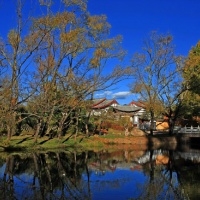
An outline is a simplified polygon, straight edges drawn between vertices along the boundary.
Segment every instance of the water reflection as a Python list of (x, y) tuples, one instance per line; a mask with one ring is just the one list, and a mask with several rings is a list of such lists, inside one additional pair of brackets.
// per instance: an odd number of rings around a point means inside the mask
[(200, 174), (200, 150), (177, 151), (167, 150), (153, 150), (149, 151), (135, 151), (91, 152), (55, 152), (22, 154), (0, 154), (0, 199), (63, 199), (110, 199), (112, 198), (119, 199), (200, 199), (200, 193), (198, 190), (200, 182), (198, 178)]

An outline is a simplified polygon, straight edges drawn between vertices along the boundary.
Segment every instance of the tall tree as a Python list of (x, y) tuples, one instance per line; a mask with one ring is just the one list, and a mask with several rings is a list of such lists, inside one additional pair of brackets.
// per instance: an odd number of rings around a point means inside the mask
[[(108, 67), (108, 61), (111, 59), (121, 60), (126, 53), (121, 47), (122, 36), (117, 36), (111, 39), (109, 35), (110, 27), (105, 15), (96, 15), (92, 16), (87, 10), (87, 1), (79, 0), (74, 1), (72, 0), (60, 1), (58, 7), (58, 1), (49, 0), (36, 2), (38, 12), (34, 16), (24, 20), (22, 0), (18, 0), (16, 5), (18, 21), (8, 32), (7, 38), (2, 37), (0, 43), (0, 63), (3, 68), (7, 67), (11, 75), (7, 75), (7, 81), (3, 80), (3, 74), (0, 80), (5, 83), (1, 89), (8, 92), (4, 94), (4, 102), (6, 98), (8, 106), (3, 109), (7, 111), (8, 120), (6, 120), (8, 136), (9, 139), (15, 132), (17, 114), (16, 110), (20, 104), (28, 105), (29, 111), (27, 115), (34, 116), (37, 122), (35, 137), (37, 141), (37, 136), (42, 129), (48, 134), (57, 126), (57, 130), (60, 134), (64, 128), (65, 121), (70, 114), (76, 110), (77, 116), (75, 116), (77, 121), (82, 110), (77, 108), (86, 109), (85, 100), (91, 97), (97, 91), (103, 90), (113, 85), (124, 78), (127, 70), (120, 66)], [(57, 115), (58, 111), (63, 115)]]
[(4, 84), (2, 84), (2, 90), (6, 91), (6, 93), (2, 93), (2, 105), (6, 105), (3, 110), (4, 116), (8, 117), (4, 121), (7, 127), (8, 141), (14, 133), (15, 135), (17, 121), (16, 120), (16, 110), (20, 104), (24, 103), (29, 97), (32, 93), (27, 87), (26, 80), (25, 82), (26, 73), (35, 54), (39, 49), (40, 45), (48, 31), (39, 30), (35, 31), (32, 26), (30, 16), (25, 20), (23, 17), (24, 5), (21, 0), (16, 0), (16, 24), (14, 21), (10, 29), (7, 33), (7, 37), (0, 37), (0, 62), (1, 68), (4, 73), (1, 73), (1, 82), (5, 83), (4, 78), (6, 76), (8, 81)]
[(132, 86), (132, 91), (139, 94), (141, 96), (139, 98), (143, 101), (146, 106), (146, 110), (150, 113), (150, 131), (151, 135), (153, 134), (154, 124), (154, 120), (159, 116), (164, 114), (168, 116), (169, 120), (169, 125), (173, 126), (175, 118), (172, 121), (172, 117), (177, 109), (176, 105), (178, 105), (180, 94), (182, 93), (181, 76), (180, 77), (182, 57), (175, 55), (175, 49), (172, 43), (172, 35), (160, 35), (155, 32), (152, 32), (149, 38), (144, 41), (144, 46), (141, 52), (134, 54), (132, 61), (132, 65), (133, 71), (134, 82)]
[(199, 41), (196, 46), (191, 49), (187, 58), (185, 62), (183, 76), (185, 80), (187, 87), (188, 90), (192, 91), (192, 92), (200, 95), (200, 41)]
[(183, 72), (184, 83), (187, 90), (185, 93), (186, 93), (184, 100), (184, 110), (186, 111), (185, 114), (185, 118), (190, 119), (194, 119), (194, 117), (197, 117), (197, 119), (200, 115), (200, 41), (199, 41), (196, 46), (191, 49), (188, 56), (185, 61), (184, 65)]

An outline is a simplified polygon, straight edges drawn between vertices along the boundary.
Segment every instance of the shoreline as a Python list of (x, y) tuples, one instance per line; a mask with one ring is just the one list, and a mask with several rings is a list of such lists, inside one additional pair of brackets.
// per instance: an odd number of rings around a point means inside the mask
[[(75, 140), (73, 137), (67, 140), (65, 136), (61, 139), (56, 138), (50, 139), (48, 137), (40, 138), (37, 143), (32, 142), (34, 138), (29, 136), (23, 136), (19, 138), (17, 137), (13, 137), (10, 142), (6, 142), (6, 139), (4, 140), (1, 139), (1, 144), (2, 152), (22, 151), (43, 150), (55, 150), (60, 149), (58, 150), (77, 149), (83, 150), (98, 149), (105, 149), (109, 148), (124, 149), (142, 150), (157, 149), (161, 148), (174, 150), (183, 146), (191, 143), (190, 138), (186, 136), (182, 135), (175, 135), (171, 136), (167, 135), (140, 136), (130, 136), (108, 135), (102, 136), (96, 135), (88, 137), (82, 136), (78, 136)], [(196, 145), (200, 144), (200, 143), (195, 143)]]

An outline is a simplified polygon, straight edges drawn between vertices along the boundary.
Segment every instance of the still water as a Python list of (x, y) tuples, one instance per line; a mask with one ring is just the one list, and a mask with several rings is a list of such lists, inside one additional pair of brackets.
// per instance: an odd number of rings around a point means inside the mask
[(95, 152), (91, 151), (85, 152), (72, 152), (68, 151), (60, 152), (30, 153), (0, 154), (0, 199), (9, 200), (15, 199), (20, 200), (26, 199), (29, 200), (34, 199), (38, 200), (43, 199), (50, 199), (55, 200), (59, 199), (96, 200), (117, 199), (121, 200), (130, 199), (144, 200), (169, 199), (173, 200), (190, 199), (200, 199), (200, 149), (188, 149), (183, 151), (161, 150), (142, 151), (128, 150), (119, 150)]

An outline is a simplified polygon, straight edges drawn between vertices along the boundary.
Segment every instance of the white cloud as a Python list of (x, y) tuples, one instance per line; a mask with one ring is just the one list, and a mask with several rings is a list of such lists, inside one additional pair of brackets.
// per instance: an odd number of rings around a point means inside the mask
[[(104, 98), (111, 99), (122, 100), (126, 100), (131, 101), (131, 95), (132, 95), (134, 94), (129, 91), (123, 91), (114, 93), (111, 91), (104, 91), (106, 92), (96, 94), (95, 97), (98, 98)], [(128, 103), (126, 102), (122, 101), (124, 102), (122, 103)]]
[(120, 99), (125, 99), (132, 94), (131, 93), (130, 91), (120, 91), (122, 92), (113, 93), (112, 96), (113, 98)]
[(112, 92), (110, 91), (105, 91), (104, 94), (107, 95), (112, 95)]
[(106, 97), (112, 95), (112, 91), (105, 91), (105, 92), (97, 94), (95, 96), (100, 98), (101, 97)]

